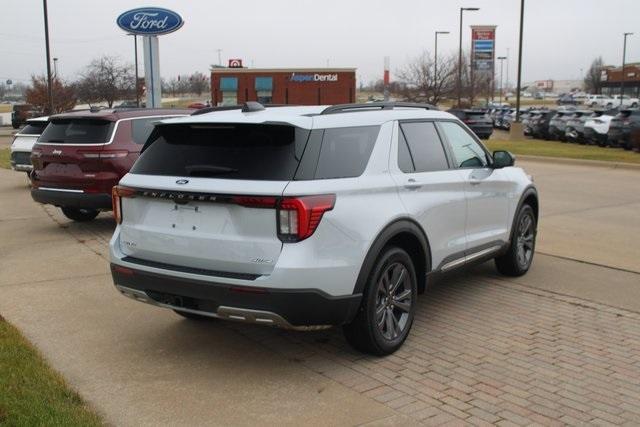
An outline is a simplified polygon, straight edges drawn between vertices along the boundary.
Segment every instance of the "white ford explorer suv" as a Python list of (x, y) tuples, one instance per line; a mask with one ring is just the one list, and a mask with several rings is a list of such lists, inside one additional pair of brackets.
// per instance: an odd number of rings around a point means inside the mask
[(402, 345), (413, 323), (418, 297), (436, 276), (469, 264), (494, 259), (499, 272), (516, 277), (528, 272), (534, 253), (538, 212), (537, 192), (529, 176), (514, 166), (514, 158), (506, 151), (490, 153), (464, 124), (452, 115), (423, 104), (389, 103), (354, 104), (325, 107), (266, 107), (250, 102), (240, 108), (162, 121), (155, 128), (135, 165), (113, 190), (114, 214), (118, 224), (110, 243), (111, 269), (116, 288), (127, 297), (173, 310), (189, 319), (217, 318), (299, 329), (315, 329), (341, 324), (348, 341), (358, 350), (379, 355), (391, 354)]

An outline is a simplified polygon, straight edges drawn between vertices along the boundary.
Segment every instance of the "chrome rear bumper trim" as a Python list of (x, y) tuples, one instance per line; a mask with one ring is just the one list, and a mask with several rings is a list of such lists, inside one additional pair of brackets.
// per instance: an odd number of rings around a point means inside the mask
[(81, 193), (85, 192), (83, 190), (67, 189), (56, 188), (46, 187), (37, 187), (38, 190), (53, 191), (61, 192), (76, 193)]
[(257, 324), (275, 326), (285, 329), (304, 331), (327, 329), (332, 325), (294, 326), (281, 316), (272, 312), (242, 308), (225, 306), (219, 306), (215, 313), (184, 308), (158, 302), (151, 298), (146, 292), (118, 285), (115, 287), (124, 295), (137, 301), (164, 308), (201, 315), (214, 318)]

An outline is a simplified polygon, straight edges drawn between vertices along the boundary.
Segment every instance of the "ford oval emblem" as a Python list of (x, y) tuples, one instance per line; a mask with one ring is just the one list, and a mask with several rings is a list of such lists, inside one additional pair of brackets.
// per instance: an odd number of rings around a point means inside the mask
[(190, 181), (187, 179), (180, 179), (176, 181), (176, 184), (183, 185), (188, 183)]
[(129, 33), (141, 35), (160, 35), (170, 33), (181, 28), (184, 22), (180, 15), (168, 9), (153, 7), (144, 7), (130, 10), (121, 14), (117, 19), (117, 25), (125, 31)]

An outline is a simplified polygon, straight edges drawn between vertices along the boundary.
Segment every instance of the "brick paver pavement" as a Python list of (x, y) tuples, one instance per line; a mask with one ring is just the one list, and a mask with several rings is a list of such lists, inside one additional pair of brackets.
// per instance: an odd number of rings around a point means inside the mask
[(433, 288), (420, 298), (416, 320), (406, 344), (392, 356), (381, 358), (362, 356), (349, 348), (338, 331), (299, 333), (233, 324), (228, 326), (276, 352), (282, 353), (319, 373), (429, 425), (454, 424), (542, 425), (595, 424), (640, 425), (640, 315), (602, 305), (491, 279), (459, 276)]
[[(521, 286), (505, 280), (459, 274), (436, 286), (420, 297), (416, 319), (410, 335), (404, 346), (393, 355), (383, 358), (364, 356), (353, 351), (345, 342), (338, 330), (315, 332), (294, 332), (242, 324), (224, 323), (229, 328), (261, 345), (386, 405), (427, 425), (605, 425), (640, 425), (640, 314), (596, 303)], [(69, 232), (107, 258), (106, 244), (112, 232), (112, 222), (104, 218), (93, 225), (69, 224)], [(55, 221), (67, 224), (54, 209), (46, 208)]]

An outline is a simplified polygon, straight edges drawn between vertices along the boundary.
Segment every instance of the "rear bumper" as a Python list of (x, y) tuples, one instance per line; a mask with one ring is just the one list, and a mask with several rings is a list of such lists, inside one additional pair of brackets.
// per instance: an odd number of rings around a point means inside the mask
[(17, 171), (28, 172), (32, 171), (33, 167), (30, 161), (30, 152), (18, 151), (12, 151), (11, 154), (10, 163), (12, 168)]
[(103, 193), (85, 193), (80, 190), (57, 189), (40, 187), (31, 189), (31, 195), (34, 201), (45, 204), (51, 204), (57, 206), (71, 207), (88, 209), (109, 210), (112, 208), (111, 196)]
[(165, 275), (128, 267), (122, 268), (112, 262), (111, 271), (116, 288), (124, 295), (143, 302), (162, 307), (190, 312), (223, 319), (277, 326), (294, 329), (312, 329), (347, 323), (353, 319), (360, 305), (361, 294), (341, 296), (331, 296), (320, 290), (314, 289), (283, 289), (248, 287), (224, 283), (224, 278), (218, 283)]

